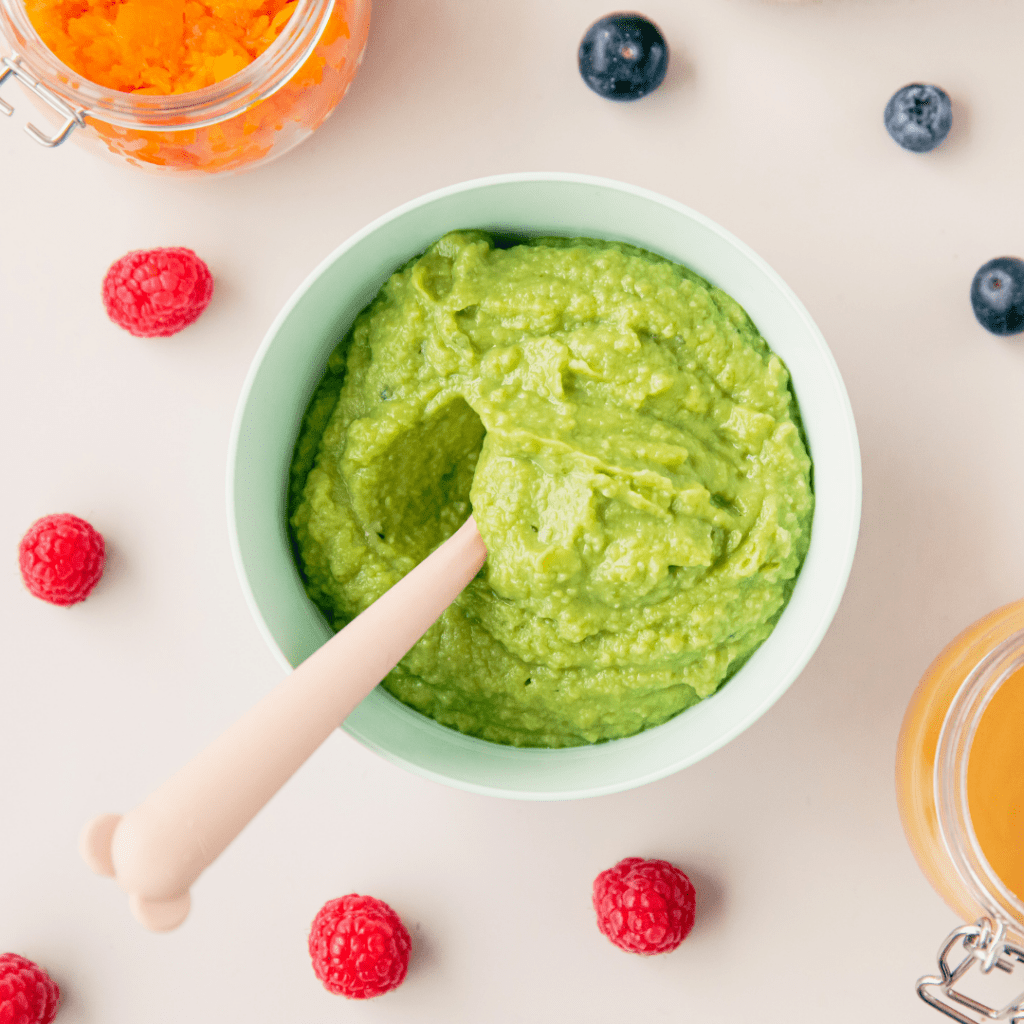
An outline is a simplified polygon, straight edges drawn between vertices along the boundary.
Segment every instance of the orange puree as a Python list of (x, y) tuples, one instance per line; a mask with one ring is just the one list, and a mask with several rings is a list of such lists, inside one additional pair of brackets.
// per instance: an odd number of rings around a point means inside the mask
[(298, 0), (88, 0), (25, 0), (26, 13), (45, 44), (64, 64), (91, 81), (111, 89), (138, 94), (165, 95), (190, 92), (219, 82), (242, 70), (274, 42), (294, 10)]
[(992, 870), (1018, 898), (1024, 899), (1024, 669), (1018, 669), (999, 686), (982, 715), (970, 749), (967, 778), (968, 803), (972, 825), (979, 844)]

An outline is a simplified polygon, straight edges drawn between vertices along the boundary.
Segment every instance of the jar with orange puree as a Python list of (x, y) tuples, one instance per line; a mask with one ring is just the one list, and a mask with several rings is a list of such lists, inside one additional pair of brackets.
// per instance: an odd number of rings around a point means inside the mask
[(26, 131), (38, 143), (52, 148), (71, 137), (135, 166), (184, 176), (250, 169), (286, 151), (313, 133), (343, 97), (358, 67), (368, 32), (371, 0), (0, 0), (0, 30), (13, 52), (0, 54), (0, 112), (13, 113), (9, 82), (18, 81), (47, 121), (27, 123)]
[[(924, 675), (908, 707), (900, 735), (896, 771), (898, 803), (907, 838), (924, 873), (941, 896), (966, 923), (947, 936), (938, 953), (938, 974), (919, 979), (917, 992), (927, 1002), (962, 1024), (997, 1020), (1024, 1021), (1024, 897), (1024, 600), (995, 611), (963, 631), (942, 651)], [(996, 1006), (964, 992), (963, 977), (976, 969), (981, 975), (1017, 973), (1020, 995)], [(979, 978), (967, 979), (977, 989)]]

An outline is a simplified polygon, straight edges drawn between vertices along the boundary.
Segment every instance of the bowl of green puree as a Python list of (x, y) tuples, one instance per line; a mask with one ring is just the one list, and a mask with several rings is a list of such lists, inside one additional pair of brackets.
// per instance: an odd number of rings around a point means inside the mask
[(832, 622), (852, 565), (860, 520), (861, 470), (855, 423), (841, 376), (820, 331), (793, 292), (760, 257), (714, 222), (673, 200), (623, 183), (573, 174), (524, 172), (456, 184), (408, 203), (357, 232), (314, 269), (271, 325), (245, 381), (232, 430), (228, 474), (228, 526), (242, 589), (261, 631), (284, 670), (294, 668), (454, 531), (472, 510), (490, 554), (484, 568), (426, 636), (340, 727), (361, 743), (419, 775), (475, 792), (521, 799), (577, 798), (625, 790), (667, 776), (711, 754), (758, 719), (798, 677)]

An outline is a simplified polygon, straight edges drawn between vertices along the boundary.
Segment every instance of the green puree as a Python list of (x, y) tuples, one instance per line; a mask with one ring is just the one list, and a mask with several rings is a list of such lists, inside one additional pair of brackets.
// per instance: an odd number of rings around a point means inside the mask
[(583, 239), (543, 238), (502, 250), (482, 231), (452, 232), (392, 276), (333, 354), (305, 418), (292, 467), (291, 526), (308, 593), (339, 629), (421, 561), (473, 512), (489, 553), (483, 570), (382, 684), (398, 699), (448, 726), (498, 743), (559, 748), (622, 737), (662, 723), (717, 690), (768, 636), (788, 599), (809, 543), (813, 504), (811, 468), (787, 371), (737, 303), (685, 268), (628, 245)]

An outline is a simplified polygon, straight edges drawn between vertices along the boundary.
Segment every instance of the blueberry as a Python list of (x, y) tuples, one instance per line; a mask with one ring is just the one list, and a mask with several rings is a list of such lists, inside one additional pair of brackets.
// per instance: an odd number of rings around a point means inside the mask
[(927, 152), (937, 147), (947, 136), (952, 124), (952, 110), (949, 95), (939, 87), (925, 84), (910, 84), (897, 91), (887, 103), (884, 113), (884, 124), (890, 136), (903, 148), (915, 152)]
[(977, 272), (972, 282), (970, 294), (973, 311), (980, 324), (989, 331), (998, 335), (1009, 335), (1024, 332), (1024, 261), (1014, 257), (998, 257), (984, 264)]
[(665, 77), (668, 61), (668, 49), (660, 30), (645, 17), (634, 13), (614, 13), (599, 19), (586, 32), (579, 47), (578, 58), (580, 73), (588, 87), (603, 97), (618, 101), (635, 100), (647, 95), (659, 86)]

